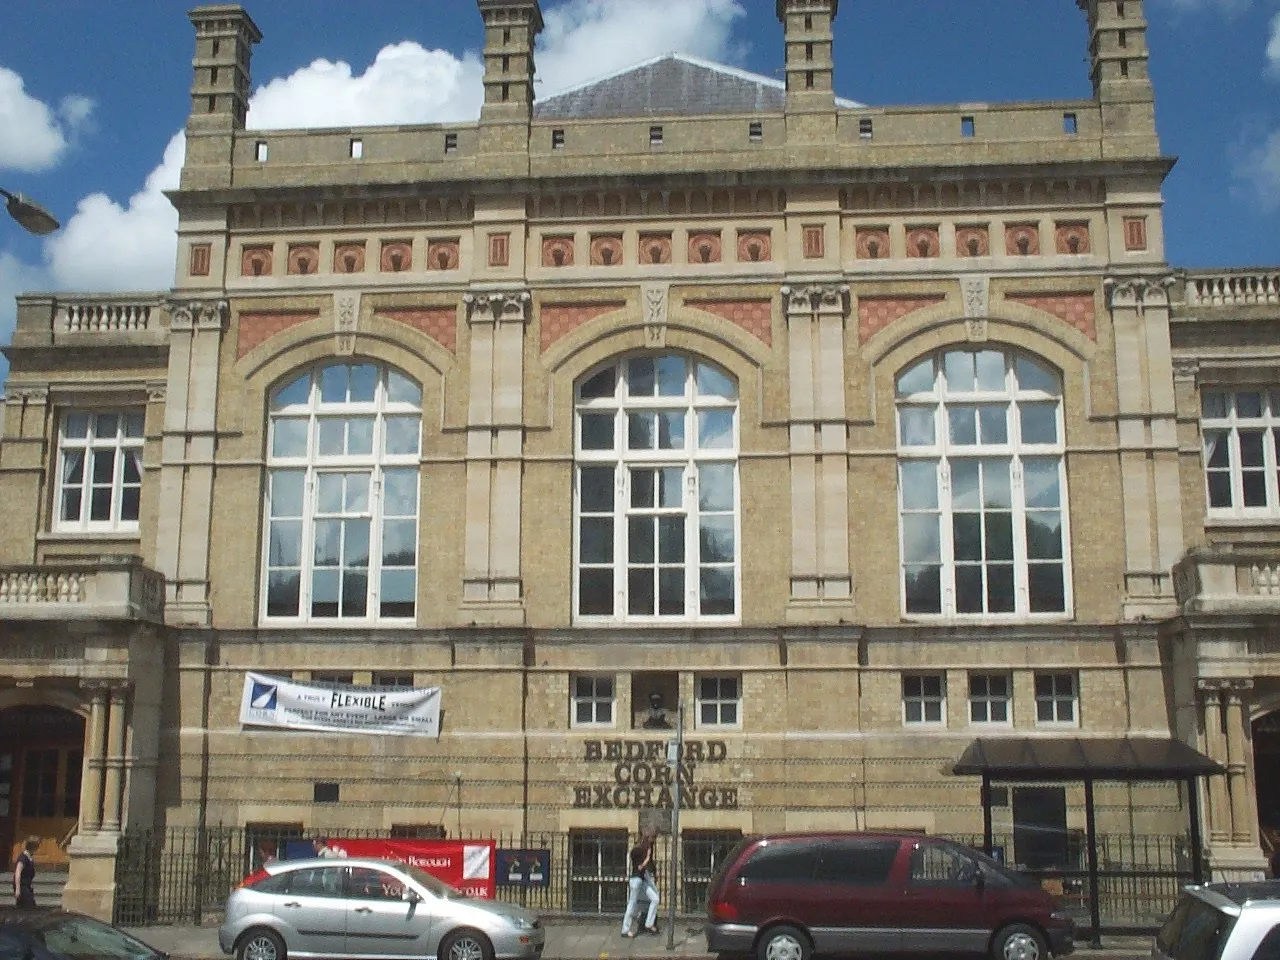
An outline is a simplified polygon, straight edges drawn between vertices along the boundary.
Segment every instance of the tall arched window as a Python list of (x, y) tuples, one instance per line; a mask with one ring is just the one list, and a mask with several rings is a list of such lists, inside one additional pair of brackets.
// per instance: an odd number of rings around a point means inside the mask
[(1041, 615), (1062, 617), (1071, 607), (1067, 527), (1061, 378), (1055, 370), (1025, 355), (997, 349), (950, 349), (919, 361), (900, 374), (896, 383), (903, 604), (906, 615), (1019, 617)]
[(733, 620), (740, 615), (739, 584), (737, 384), (727, 373), (705, 361), (677, 354), (643, 354), (617, 361), (587, 376), (576, 389), (575, 610), (579, 621)]
[(421, 386), (397, 371), (369, 363), (339, 363), (316, 368), (274, 390), (270, 399), (266, 509), (264, 616), (268, 619), (314, 623), (367, 621), (414, 621), (416, 610), (417, 540), (421, 414)]

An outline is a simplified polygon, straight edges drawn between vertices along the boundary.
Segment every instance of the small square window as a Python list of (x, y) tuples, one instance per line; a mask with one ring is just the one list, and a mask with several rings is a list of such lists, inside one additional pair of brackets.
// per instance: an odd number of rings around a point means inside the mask
[(969, 674), (969, 704), (970, 724), (980, 724), (1007, 725), (1011, 722), (1010, 699), (1010, 683), (1008, 674), (999, 673), (995, 674)]
[(698, 726), (702, 728), (713, 727), (739, 727), (741, 723), (741, 681), (739, 675), (700, 675), (697, 679), (697, 710)]
[(338, 783), (334, 782), (315, 782), (313, 785), (313, 802), (318, 803), (335, 804), (340, 802), (340, 788)]
[(363, 156), (363, 140), (358, 138), (352, 138), (349, 142), (349, 150), (351, 159), (361, 159)]
[(258, 162), (266, 162), (268, 158), (268, 145), (266, 141), (260, 140), (255, 142), (255, 160)]
[(1078, 725), (1078, 701), (1076, 675), (1070, 672), (1060, 673), (1036, 673), (1034, 680), (1037, 724), (1069, 725), (1074, 726)]
[(654, 125), (650, 127), (650, 146), (661, 146), (664, 141), (664, 128), (660, 125)]
[(396, 689), (413, 689), (413, 673), (406, 671), (377, 671), (372, 674), (373, 685), (377, 687)]
[(349, 686), (353, 684), (354, 680), (354, 676), (353, 672), (347, 671), (313, 671), (311, 675), (312, 681), (314, 683), (337, 686), (342, 685)]
[(577, 727), (587, 726), (600, 727), (613, 727), (615, 711), (615, 680), (613, 675), (576, 674), (571, 677), (571, 725)]
[(1078, 132), (1078, 119), (1075, 113), (1068, 112), (1063, 114), (1063, 133), (1070, 135), (1076, 135)]
[(565, 129), (552, 129), (551, 144), (553, 150), (564, 149), (566, 141)]
[(752, 121), (749, 125), (749, 140), (752, 142), (762, 142), (764, 138), (763, 125), (762, 121)]
[(458, 148), (458, 137), (456, 133), (445, 133), (444, 148), (446, 154), (456, 152)]
[(859, 135), (861, 139), (873, 139), (873, 120), (870, 118), (860, 118), (859, 123)]
[(961, 116), (961, 135), (965, 138), (973, 138), (976, 133), (975, 119), (971, 116)]
[(902, 704), (904, 725), (925, 725), (944, 726), (946, 721), (945, 677), (941, 674), (917, 674), (902, 676)]

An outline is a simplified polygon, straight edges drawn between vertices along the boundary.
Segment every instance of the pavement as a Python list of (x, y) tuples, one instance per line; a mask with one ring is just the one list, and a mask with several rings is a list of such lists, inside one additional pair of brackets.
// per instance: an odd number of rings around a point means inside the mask
[[(657, 936), (643, 934), (633, 939), (624, 939), (620, 933), (620, 922), (609, 919), (557, 919), (544, 917), (547, 934), (543, 960), (668, 960), (672, 958), (710, 960), (701, 919), (677, 920), (670, 950), (665, 923)], [(128, 929), (130, 933), (176, 960), (208, 960), (225, 956), (219, 950), (216, 926), (154, 926)], [(1084, 943), (1078, 943), (1076, 955), (1081, 960), (1132, 960), (1149, 956), (1151, 938), (1139, 936), (1103, 936), (1101, 950)]]

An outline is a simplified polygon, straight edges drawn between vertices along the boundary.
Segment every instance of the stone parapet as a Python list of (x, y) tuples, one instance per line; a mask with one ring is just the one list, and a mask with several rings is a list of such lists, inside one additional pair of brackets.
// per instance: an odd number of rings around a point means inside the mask
[(67, 564), (62, 563), (0, 568), (0, 621), (39, 620), (141, 620), (159, 623), (163, 620), (164, 588), (163, 577), (134, 558), (103, 557), (99, 562)]
[(1173, 575), (1175, 593), (1180, 610), (1184, 613), (1240, 613), (1253, 614), (1280, 613), (1280, 550), (1230, 550), (1192, 549), (1175, 565)]

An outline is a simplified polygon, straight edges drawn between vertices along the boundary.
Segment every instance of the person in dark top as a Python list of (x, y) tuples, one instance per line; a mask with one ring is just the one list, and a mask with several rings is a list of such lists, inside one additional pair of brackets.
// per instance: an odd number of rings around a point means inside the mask
[(34, 885), (35, 869), (34, 854), (40, 843), (39, 837), (31, 836), (25, 842), (22, 851), (14, 862), (13, 885), (16, 907), (32, 908), (36, 906), (34, 895)]
[(656, 870), (653, 858), (653, 850), (657, 832), (655, 828), (648, 828), (642, 833), (638, 843), (630, 852), (631, 875), (629, 879), (628, 898), (622, 924), (622, 936), (630, 939), (636, 935), (631, 929), (638, 913), (639, 900), (642, 894), (648, 899), (648, 909), (643, 931), (654, 935), (659, 932), (656, 924), (659, 896), (655, 882)]

